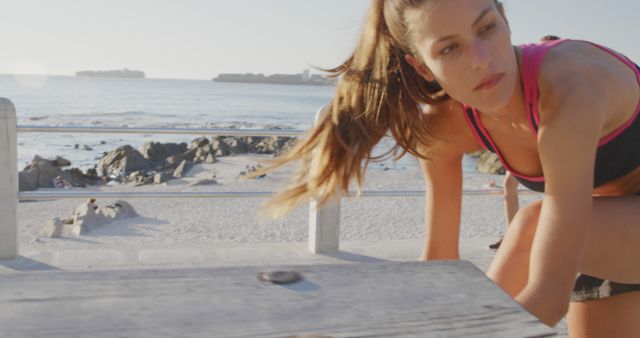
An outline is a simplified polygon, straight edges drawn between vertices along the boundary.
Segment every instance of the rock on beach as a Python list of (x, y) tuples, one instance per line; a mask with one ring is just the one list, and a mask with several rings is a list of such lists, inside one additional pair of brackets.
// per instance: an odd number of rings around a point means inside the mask
[[(84, 173), (77, 168), (65, 169), (61, 168), (72, 164), (59, 156), (52, 160), (44, 159), (36, 155), (30, 164), (19, 172), (19, 191), (37, 190), (39, 188), (56, 188), (56, 178), (62, 182), (66, 181), (70, 187), (83, 187), (89, 185), (107, 184), (111, 181), (115, 181), (120, 184), (127, 183), (138, 185), (157, 184), (164, 183), (174, 178), (182, 178), (193, 165), (201, 163), (215, 163), (218, 157), (251, 154), (270, 154), (276, 157), (294, 144), (297, 139), (290, 137), (233, 137), (218, 136), (211, 138), (201, 137), (194, 139), (188, 143), (169, 143), (149, 142), (136, 149), (130, 145), (123, 145), (112, 151), (103, 153), (94, 167), (89, 169)], [(66, 184), (58, 184), (60, 188)]]

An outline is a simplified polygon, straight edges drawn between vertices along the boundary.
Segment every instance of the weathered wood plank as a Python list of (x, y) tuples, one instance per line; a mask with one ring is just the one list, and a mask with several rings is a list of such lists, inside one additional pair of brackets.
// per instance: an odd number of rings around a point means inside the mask
[(274, 268), (229, 268), (87, 272), (47, 272), (6, 274), (0, 275), (0, 337), (280, 337), (313, 333), (336, 337), (535, 337), (554, 335), (554, 331), (539, 322), (524, 310), (471, 263), (464, 261), (428, 262), (357, 264), (285, 267), (303, 273), (304, 281), (287, 286), (272, 285), (257, 281), (257, 273)]

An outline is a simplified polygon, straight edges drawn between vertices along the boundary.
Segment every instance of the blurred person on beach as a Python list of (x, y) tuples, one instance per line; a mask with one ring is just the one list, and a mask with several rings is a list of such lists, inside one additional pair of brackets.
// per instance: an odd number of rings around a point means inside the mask
[[(419, 159), (426, 183), (425, 222), (425, 245), (420, 260), (458, 259), (462, 192), (462, 154), (487, 149), (497, 154), (507, 170), (525, 187), (544, 193), (543, 199), (518, 210), (486, 274), (524, 308), (549, 326), (555, 326), (566, 314), (571, 336), (640, 337), (640, 265), (640, 195), (640, 151), (640, 68), (624, 55), (592, 42), (565, 39), (514, 46), (502, 3), (496, 0), (373, 0), (355, 51), (343, 64), (327, 72), (340, 78), (334, 96), (320, 120), (296, 147), (276, 160), (270, 171), (291, 161), (302, 160), (291, 186), (266, 204), (273, 217), (279, 217), (313, 197), (322, 205), (346, 195), (352, 181), (361, 188), (368, 163), (393, 156), (396, 160), (409, 152)], [(386, 135), (393, 137), (397, 145), (384, 156), (374, 156), (371, 149)]]
[[(503, 185), (502, 189), (504, 194), (504, 205), (506, 224), (507, 229), (512, 221), (519, 208), (518, 190), (517, 190), (519, 183), (515, 177), (511, 173), (507, 171), (504, 178)], [(500, 238), (497, 242), (489, 245), (489, 249), (496, 250), (499, 248), (504, 238)], [(491, 180), (491, 182), (485, 183), (485, 187), (490, 188), (494, 187), (498, 187), (495, 182), (496, 181)]]

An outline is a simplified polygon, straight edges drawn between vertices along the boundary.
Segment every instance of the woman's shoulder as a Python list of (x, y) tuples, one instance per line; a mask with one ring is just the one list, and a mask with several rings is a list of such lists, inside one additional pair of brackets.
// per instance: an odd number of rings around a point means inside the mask
[(624, 88), (629, 85), (636, 84), (635, 70), (625, 63), (629, 61), (615, 51), (591, 42), (576, 40), (566, 40), (549, 49), (542, 62), (538, 78), (541, 87), (547, 85), (542, 89), (575, 91), (576, 86), (584, 86), (597, 89), (600, 91), (610, 89)]
[(424, 120), (428, 125), (429, 129), (432, 133), (434, 144), (430, 145), (435, 156), (440, 155), (450, 155), (455, 156), (463, 153), (476, 151), (481, 149), (470, 129), (470, 127), (464, 116), (465, 112), (462, 104), (452, 99), (434, 104), (426, 104), (421, 106), (422, 113), (424, 114)]
[(540, 113), (542, 121), (545, 114), (553, 114), (553, 109), (544, 109), (544, 106), (553, 107), (557, 105), (559, 101), (565, 100), (573, 96), (583, 100), (608, 106), (614, 105), (621, 100), (620, 94), (627, 92), (631, 85), (637, 85), (634, 70), (621, 61), (621, 56), (616, 56), (613, 51), (586, 41), (568, 40), (551, 48), (543, 59), (538, 77), (538, 85), (540, 92)]

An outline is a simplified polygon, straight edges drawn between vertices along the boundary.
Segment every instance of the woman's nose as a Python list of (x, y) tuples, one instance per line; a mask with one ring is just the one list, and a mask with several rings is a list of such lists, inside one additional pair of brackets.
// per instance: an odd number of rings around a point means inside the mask
[(473, 65), (472, 63), (474, 69), (483, 69), (488, 67), (492, 59), (492, 55), (491, 55), (489, 46), (486, 42), (480, 41), (476, 41), (471, 44), (472, 59)]

